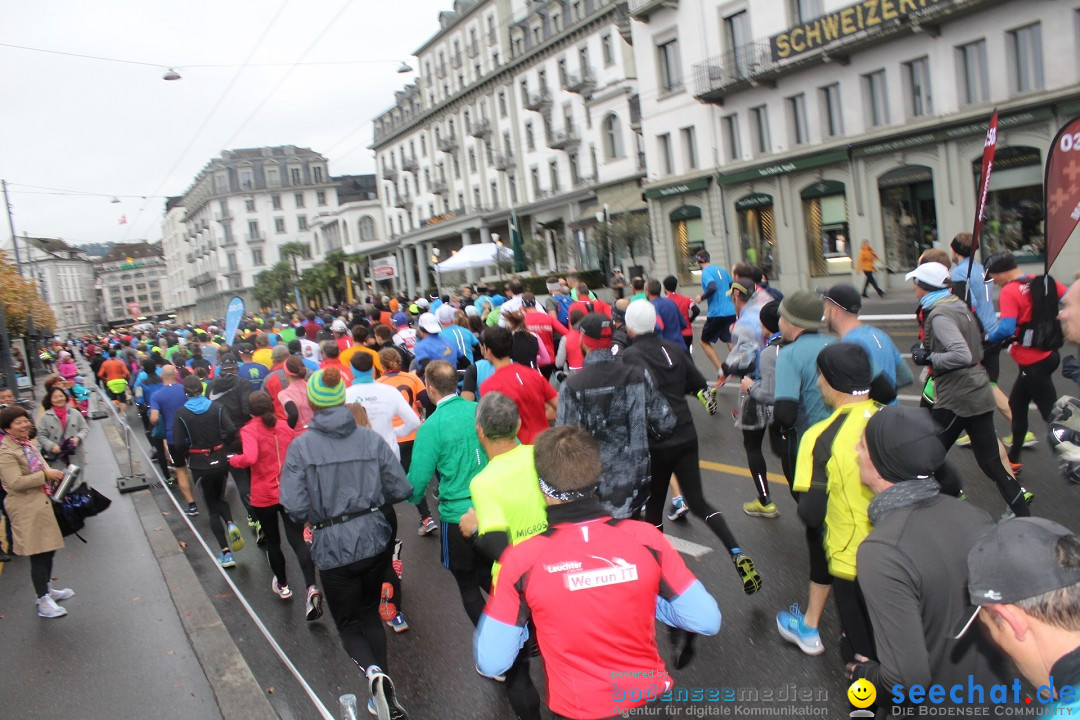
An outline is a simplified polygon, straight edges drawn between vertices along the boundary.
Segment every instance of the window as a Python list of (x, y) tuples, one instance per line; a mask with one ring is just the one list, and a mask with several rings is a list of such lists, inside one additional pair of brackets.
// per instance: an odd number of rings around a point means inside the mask
[(927, 116), (933, 114), (932, 98), (930, 88), (929, 59), (924, 57), (904, 64), (907, 87), (908, 115), (913, 118)]
[(274, 219), (275, 225), (275, 231), (279, 234), (283, 234), (286, 232), (284, 219), (280, 217)]
[(1025, 93), (1044, 88), (1044, 74), (1042, 54), (1041, 25), (1036, 23), (1031, 25), (1008, 32), (1008, 49), (1010, 57), (1010, 79), (1014, 93)]
[(957, 50), (957, 59), (960, 89), (960, 99), (963, 104), (977, 104), (989, 101), (989, 86), (987, 68), (987, 55), (985, 39), (959, 46)]
[(304, 197), (303, 193), (295, 193), (294, 196), (295, 204), (297, 208), (304, 208), (305, 206), (304, 201)]
[(323, 183), (323, 168), (320, 166), (315, 166), (313, 169), (313, 178), (315, 183)]
[(551, 160), (549, 163), (549, 172), (551, 184), (551, 191), (556, 192), (560, 191), (559, 181), (558, 164), (557, 160)]
[(254, 198), (245, 198), (245, 208), (248, 213), (255, 212), (256, 208), (255, 207), (255, 202)]
[(263, 250), (260, 248), (251, 248), (252, 264), (255, 266), (261, 266), (264, 264), (263, 255)]
[(272, 210), (282, 210), (281, 195), (273, 195), (271, 199), (272, 201)]
[(307, 230), (308, 228), (307, 217), (304, 215), (297, 216), (298, 228), (300, 230)]
[(837, 137), (843, 135), (842, 107), (840, 101), (840, 87), (838, 82), (819, 89), (822, 115), (822, 125), (823, 131), (827, 137)]
[(740, 160), (742, 157), (738, 118), (735, 114), (722, 117), (722, 123), (724, 139), (728, 150), (728, 159), (734, 161)]
[(557, 62), (557, 70), (560, 88), (565, 88), (567, 84), (567, 70), (565, 58), (559, 58)]
[(517, 191), (516, 179), (512, 176), (507, 177), (507, 181), (510, 197), (510, 202), (515, 205), (518, 201), (518, 189)]
[(874, 127), (880, 127), (889, 123), (889, 114), (885, 74), (884, 69), (864, 75), (863, 79), (866, 113), (869, 126)]
[(237, 261), (235, 253), (228, 253), (226, 257), (228, 270), (230, 272), (235, 272), (238, 270)]
[(297, 167), (289, 168), (290, 182), (293, 185), (300, 185), (302, 182), (301, 169)]
[(531, 151), (535, 151), (535, 141), (532, 122), (527, 122), (525, 125), (526, 142), (527, 150)]
[(608, 160), (619, 158), (623, 156), (623, 152), (621, 138), (621, 132), (617, 115), (610, 113), (604, 119), (602, 125), (602, 133), (605, 157)]
[(491, 181), (489, 190), (491, 202), (493, 207), (499, 207), (499, 198), (498, 193), (497, 182)]
[(609, 32), (601, 36), (602, 57), (605, 66), (611, 66), (615, 61), (613, 40), (610, 32)]
[(498, 94), (498, 104), (500, 116), (502, 118), (506, 118), (508, 113), (507, 106), (506, 97), (506, 93), (504, 90), (500, 90)]
[(823, 13), (822, 0), (790, 0), (793, 24), (794, 25), (805, 23), (822, 15)]
[(257, 239), (259, 236), (259, 227), (258, 222), (254, 220), (250, 220), (248, 223), (248, 239)]
[(582, 80), (588, 72), (590, 67), (590, 60), (588, 48), (587, 46), (581, 46), (578, 51), (579, 65), (582, 75)]
[(732, 56), (734, 60), (733, 70), (738, 78), (747, 77), (747, 60), (750, 54), (739, 50), (751, 44), (749, 17), (746, 10), (727, 16), (724, 20), (724, 39), (727, 45), (727, 50)]
[(475, 149), (471, 148), (468, 151), (468, 157), (469, 171), (474, 173), (477, 172), (477, 168), (476, 155)]
[(265, 176), (268, 187), (280, 187), (280, 178), (279, 169), (275, 167), (269, 167), (265, 169)]
[(532, 167), (530, 172), (534, 197), (539, 197), (541, 192), (540, 187), (540, 176), (538, 168)]
[(657, 136), (659, 154), (665, 175), (672, 175), (675, 173), (671, 142), (671, 137), (669, 133), (665, 133)]
[[(376, 239), (375, 230), (375, 220), (370, 216), (365, 216), (360, 219), (358, 226), (359, 239), (363, 242), (366, 241), (373, 241)], [(434, 214), (432, 208), (432, 215)]]
[(427, 157), (427, 148), (426, 137), (425, 133), (420, 135), (420, 139), (421, 157)]
[(787, 99), (792, 145), (801, 145), (806, 144), (809, 140), (809, 136), (806, 111), (805, 94), (800, 93)]
[(762, 105), (750, 109), (752, 143), (755, 154), (765, 154), (771, 152), (771, 140), (769, 130), (769, 124), (767, 106)]
[(317, 204), (320, 206), (326, 206), (326, 195), (325, 191), (317, 191)]
[(548, 88), (546, 80), (546, 70), (540, 70), (537, 75), (538, 77), (538, 85), (540, 90), (542, 94), (547, 92)]
[(657, 45), (657, 57), (659, 72), (659, 77), (662, 90), (669, 93), (682, 90), (683, 86), (682, 72), (677, 39), (672, 39)]
[(686, 161), (687, 169), (693, 170), (698, 168), (695, 128), (694, 126), (690, 126), (681, 129), (680, 133), (683, 146), (686, 156)]
[(248, 190), (254, 187), (252, 170), (248, 169), (244, 169), (239, 172), (240, 189)]

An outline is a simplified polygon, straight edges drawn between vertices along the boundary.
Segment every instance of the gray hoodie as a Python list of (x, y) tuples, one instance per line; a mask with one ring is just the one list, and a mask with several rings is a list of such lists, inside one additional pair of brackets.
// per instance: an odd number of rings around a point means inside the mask
[[(305, 433), (295, 439), (287, 452), (281, 477), (280, 501), (290, 515), (299, 522), (319, 522), (346, 514), (401, 502), (413, 494), (402, 467), (383, 438), (371, 430), (358, 427), (349, 409), (342, 405), (316, 412)], [(376, 511), (315, 531), (311, 551), (314, 564), (322, 570), (340, 567), (378, 554), (386, 548), (391, 538), (391, 527), (383, 514)]]

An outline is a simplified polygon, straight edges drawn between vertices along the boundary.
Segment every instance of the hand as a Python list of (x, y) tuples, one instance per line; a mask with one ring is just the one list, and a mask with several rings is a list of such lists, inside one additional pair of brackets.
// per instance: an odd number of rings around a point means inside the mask
[(467, 539), (473, 537), (477, 532), (478, 524), (474, 508), (470, 508), (465, 514), (460, 517), (459, 522), (459, 529), (463, 537)]
[(751, 387), (755, 384), (753, 379), (748, 376), (744, 376), (740, 383), (740, 388), (743, 393), (747, 393)]
[(58, 445), (53, 445), (50, 451), (51, 453), (55, 455), (60, 453), (62, 448)]
[(52, 468), (48, 468), (44, 471), (47, 479), (54, 482), (62, 480), (64, 476), (64, 472), (60, 470)]
[(857, 662), (845, 664), (845, 675), (848, 681), (853, 681), (862, 676), (859, 673), (860, 665), (873, 662), (875, 662), (866, 657), (856, 653), (855, 658)]
[(930, 351), (920, 343), (917, 343), (911, 347), (911, 354), (914, 364), (921, 366), (928, 366), (932, 364), (930, 357)]
[(702, 295), (698, 295), (697, 297), (696, 295), (695, 301), (696, 303), (700, 303), (703, 301), (703, 297)]
[(728, 376), (722, 373), (722, 371), (718, 374), (715, 386), (716, 388), (722, 387), (726, 383)]
[(1068, 355), (1063, 358), (1062, 367), (1062, 374), (1066, 377), (1077, 382), (1080, 382), (1080, 361), (1073, 355)]

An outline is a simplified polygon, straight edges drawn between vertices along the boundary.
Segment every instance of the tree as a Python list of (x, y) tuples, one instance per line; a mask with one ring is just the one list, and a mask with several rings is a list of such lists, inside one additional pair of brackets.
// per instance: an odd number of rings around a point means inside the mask
[(618, 256), (623, 249), (633, 265), (637, 265), (636, 255), (648, 253), (651, 257), (651, 232), (647, 213), (643, 214), (624, 212), (615, 217), (610, 223), (602, 224), (597, 233), (599, 239), (601, 251), (606, 255), (609, 251)]
[(292, 299), (293, 279), (293, 268), (289, 261), (281, 260), (269, 269), (258, 273), (255, 277), (255, 285), (253, 289), (253, 297), (264, 307), (286, 306)]
[(0, 250), (0, 300), (4, 305), (9, 332), (13, 335), (24, 335), (28, 329), (28, 320), (31, 315), (34, 321), (35, 331), (50, 330), (56, 328), (56, 320), (52, 310), (42, 297), (35, 280), (21, 277), (6, 252)]

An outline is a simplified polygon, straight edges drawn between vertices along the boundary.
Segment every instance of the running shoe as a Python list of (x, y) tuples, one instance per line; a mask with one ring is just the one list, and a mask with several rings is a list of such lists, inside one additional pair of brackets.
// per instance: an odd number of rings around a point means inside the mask
[(696, 396), (710, 415), (716, 415), (718, 408), (716, 397), (717, 393), (716, 388), (706, 388), (698, 392)]
[(321, 617), (323, 612), (322, 607), (322, 592), (314, 585), (307, 588), (306, 603), (306, 620), (309, 622), (315, 621)]
[(409, 626), (403, 615), (399, 612), (391, 621), (387, 623), (396, 633), (403, 633), (409, 630)]
[(407, 720), (408, 715), (397, 699), (393, 681), (386, 675), (380, 672), (371, 675), (369, 679), (369, 687), (371, 698), (369, 702), (369, 712), (374, 711), (374, 715), (380, 720)]
[(254, 526), (256, 541), (258, 547), (263, 547), (266, 542), (266, 535), (260, 523), (262, 522), (256, 521)]
[(254, 519), (252, 515), (248, 514), (247, 517), (247, 522), (248, 526), (252, 528), (256, 528), (258, 524), (258, 521)]
[(272, 581), (272, 591), (283, 600), (290, 599), (293, 595), (291, 589), (286, 585), (281, 585), (275, 575)]
[[(1024, 500), (1029, 507), (1033, 502), (1034, 494), (1030, 491), (1022, 489)], [(1000, 520), (1006, 520), (1015, 517), (1015, 511), (1010, 507), (1005, 510), (1005, 512), (1000, 516)]]
[(775, 518), (779, 516), (779, 512), (777, 507), (773, 501), (763, 505), (757, 498), (754, 501), (743, 504), (743, 510), (746, 515), (753, 517)]
[(796, 645), (806, 654), (813, 656), (822, 654), (825, 649), (821, 641), (818, 630), (805, 625), (803, 614), (797, 602), (790, 606), (789, 611), (780, 611), (776, 616), (778, 631), (784, 639)]
[(955, 445), (963, 447), (970, 447), (972, 443), (970, 436), (965, 432), (956, 439)]
[(185, 514), (190, 517), (195, 517), (199, 515), (197, 504), (193, 502), (188, 504)]
[(682, 496), (677, 496), (672, 499), (671, 507), (672, 508), (670, 513), (666, 516), (669, 521), (677, 521), (683, 519), (689, 512), (689, 508)]
[(389, 624), (393, 621), (398, 614), (398, 609), (394, 600), (394, 589), (392, 584), (388, 582), (383, 582), (380, 597), (379, 612), (380, 616), (383, 621)]
[(69, 599), (75, 595), (74, 591), (70, 589), (53, 589), (50, 583), (48, 591), (48, 595), (55, 601), (64, 601)]
[(762, 580), (759, 574), (756, 570), (752, 559), (745, 553), (740, 552), (732, 556), (732, 560), (742, 581), (745, 594), (753, 594), (760, 590), (762, 586)]
[(219, 557), (218, 560), (219, 565), (224, 568), (231, 568), (237, 566), (231, 551), (223, 551)]
[(438, 526), (430, 516), (421, 520), (417, 532), (419, 536), (429, 535), (438, 530)]
[[(1029, 431), (1025, 436), (1022, 447), (1032, 447), (1038, 443), (1036, 436), (1033, 432)], [(1013, 436), (1011, 433), (1000, 440), (1007, 447), (1011, 447), (1013, 440)]]
[(59, 606), (52, 597), (47, 594), (37, 599), (37, 613), (40, 617), (47, 618), (57, 618), (62, 617), (68, 614), (67, 610)]
[(1010, 462), (1010, 468), (1012, 473), (1014, 477), (1019, 477), (1021, 473), (1023, 468), (1023, 464), (1019, 462)]
[(233, 552), (241, 551), (244, 547), (244, 541), (240, 530), (234, 522), (229, 522), (227, 526), (227, 534), (230, 547)]
[(484, 674), (479, 668), (480, 667), (476, 666), (476, 672), (483, 677), (501, 683), (506, 683), (506, 676), (501, 674), (492, 676)]

